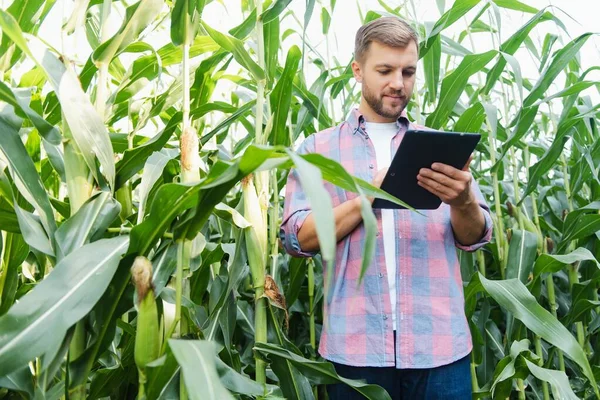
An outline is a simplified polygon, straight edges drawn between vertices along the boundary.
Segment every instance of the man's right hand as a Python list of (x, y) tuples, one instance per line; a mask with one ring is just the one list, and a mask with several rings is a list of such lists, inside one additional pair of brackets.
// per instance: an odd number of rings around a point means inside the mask
[[(383, 168), (378, 171), (373, 179), (371, 183), (374, 187), (380, 188), (389, 168)], [(374, 199), (374, 197), (368, 196), (367, 197), (371, 204), (373, 203)]]

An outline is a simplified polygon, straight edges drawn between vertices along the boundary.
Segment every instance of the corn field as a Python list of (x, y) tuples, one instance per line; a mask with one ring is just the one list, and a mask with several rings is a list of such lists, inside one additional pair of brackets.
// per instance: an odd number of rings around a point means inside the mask
[[(391, 398), (382, 388), (343, 378), (316, 351), (323, 321), (324, 275), (333, 271), (335, 240), (333, 218), (316, 219), (321, 254), (311, 259), (291, 258), (279, 245), (284, 186), (291, 167), (298, 170), (315, 214), (332, 215), (331, 201), (323, 197), (323, 180), (364, 196), (397, 199), (346, 172), (338, 163), (319, 156), (299, 156), (292, 149), (307, 136), (340, 123), (360, 99), (360, 87), (353, 78), (350, 61), (336, 56), (329, 27), (346, 2), (305, 0), (225, 1), (197, 0), (76, 0), (57, 27), (64, 43), (84, 43), (85, 54), (70, 46), (55, 49), (39, 31), (57, 0), (4, 0), (0, 15), (0, 399), (327, 399), (324, 385), (343, 382), (371, 400)], [(363, 23), (388, 14), (408, 19), (420, 34), (419, 84), (407, 109), (410, 119), (435, 129), (482, 134), (471, 169), (493, 213), (493, 241), (474, 253), (460, 253), (466, 312), (474, 341), (471, 362), (473, 397), (485, 399), (600, 399), (600, 146), (597, 65), (587, 69), (580, 63), (581, 48), (595, 36), (593, 32), (571, 37), (562, 22), (567, 16), (554, 6), (538, 9), (517, 0), (474, 0), (438, 1), (440, 18), (430, 23), (415, 19), (420, 2), (381, 0), (373, 10), (358, 6)], [(236, 8), (243, 17), (227, 31), (203, 16), (210, 7)], [(526, 14), (526, 24), (500, 35), (505, 14)], [(365, 247), (363, 267), (368, 269), (376, 237), (371, 235)], [(310, 22), (321, 25), (321, 37), (309, 39), (305, 31)], [(537, 74), (522, 73), (523, 55), (534, 61)], [(490, 47), (474, 46), (478, 37), (486, 37)], [(120, 26), (111, 33), (108, 20), (117, 19)], [(365, 221), (373, 221), (371, 208), (364, 208)], [(551, 26), (554, 33), (540, 35), (541, 26)]]

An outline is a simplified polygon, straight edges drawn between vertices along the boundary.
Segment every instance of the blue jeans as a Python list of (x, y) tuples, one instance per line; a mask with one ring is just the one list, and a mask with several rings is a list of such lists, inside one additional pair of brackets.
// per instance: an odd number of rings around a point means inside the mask
[[(368, 383), (382, 386), (390, 395), (393, 400), (467, 400), (472, 398), (471, 383), (470, 358), (468, 354), (467, 356), (450, 364), (428, 369), (397, 369), (393, 367), (356, 367), (333, 363), (338, 374), (343, 377), (353, 379), (364, 379)], [(330, 400), (344, 400), (365, 399), (361, 394), (346, 384), (339, 384), (327, 385), (327, 390)]]

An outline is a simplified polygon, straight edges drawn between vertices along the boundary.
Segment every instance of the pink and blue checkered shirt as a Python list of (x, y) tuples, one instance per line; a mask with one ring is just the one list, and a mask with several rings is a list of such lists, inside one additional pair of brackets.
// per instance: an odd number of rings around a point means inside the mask
[[(337, 243), (335, 272), (331, 298), (323, 302), (328, 323), (324, 323), (318, 351), (325, 359), (346, 365), (379, 367), (392, 366), (399, 368), (430, 368), (451, 363), (467, 355), (472, 349), (471, 337), (465, 313), (462, 281), (456, 247), (468, 251), (474, 251), (490, 241), (492, 230), (492, 222), (489, 210), (475, 182), (473, 187), (484, 211), (486, 230), (480, 242), (470, 246), (464, 246), (455, 241), (450, 220), (450, 207), (444, 203), (436, 210), (424, 210), (422, 216), (407, 210), (394, 210), (395, 220), (397, 267), (396, 280), (396, 310), (397, 330), (393, 331), (390, 298), (383, 244), (381, 210), (374, 210), (378, 224), (377, 243), (375, 257), (364, 277), (363, 284), (357, 288), (365, 237), (364, 224), (359, 224), (352, 232)], [(308, 137), (297, 150), (298, 154), (319, 153), (340, 163), (350, 174), (371, 182), (377, 170), (375, 149), (366, 131), (363, 116), (355, 109), (344, 123)], [(310, 257), (317, 253), (303, 252), (299, 245), (297, 234), (311, 210), (309, 202), (302, 189), (296, 170), (291, 170), (287, 181), (284, 213), (279, 236), (287, 252), (293, 256)], [(324, 182), (334, 207), (357, 196), (330, 183)], [(404, 115), (398, 119), (398, 132), (391, 141), (393, 155), (407, 129), (425, 128), (411, 124)], [(394, 333), (397, 347), (394, 351)]]

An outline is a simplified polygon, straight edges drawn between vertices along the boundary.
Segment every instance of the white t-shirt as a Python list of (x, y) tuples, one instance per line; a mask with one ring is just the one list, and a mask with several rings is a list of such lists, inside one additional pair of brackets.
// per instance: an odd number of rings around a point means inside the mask
[[(382, 209), (382, 224), (384, 248), (388, 281), (390, 292), (391, 307), (392, 313), (393, 329), (396, 330), (396, 268), (397, 258), (395, 242), (395, 223), (393, 210), (389, 209)], [(375, 148), (377, 164), (378, 170), (389, 167), (391, 163), (392, 156), (391, 151), (391, 142), (398, 130), (396, 122), (390, 123), (374, 123), (366, 122), (366, 130)]]

